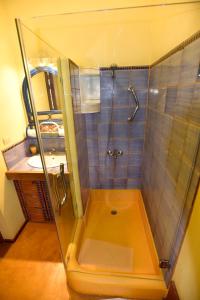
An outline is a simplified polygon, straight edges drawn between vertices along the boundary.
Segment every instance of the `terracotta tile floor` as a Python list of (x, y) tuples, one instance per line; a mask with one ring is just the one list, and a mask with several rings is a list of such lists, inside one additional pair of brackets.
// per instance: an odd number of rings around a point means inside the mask
[(64, 269), (60, 257), (58, 241), (54, 224), (28, 223), (20, 235), (15, 243), (6, 243), (0, 244), (0, 300), (7, 300), (67, 300), (69, 299), (66, 286), (66, 281)]

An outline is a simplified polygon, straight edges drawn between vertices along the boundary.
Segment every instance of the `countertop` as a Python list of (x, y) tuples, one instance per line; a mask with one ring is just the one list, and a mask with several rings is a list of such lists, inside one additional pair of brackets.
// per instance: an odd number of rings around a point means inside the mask
[[(13, 180), (45, 180), (45, 175), (43, 169), (39, 168), (36, 168), (29, 166), (27, 162), (30, 157), (25, 157), (17, 163), (6, 172), (6, 175), (8, 179)], [(51, 175), (59, 173), (59, 167), (56, 167), (52, 168), (47, 168), (48, 173), (53, 174)], [(65, 165), (65, 174), (68, 174), (67, 165)]]

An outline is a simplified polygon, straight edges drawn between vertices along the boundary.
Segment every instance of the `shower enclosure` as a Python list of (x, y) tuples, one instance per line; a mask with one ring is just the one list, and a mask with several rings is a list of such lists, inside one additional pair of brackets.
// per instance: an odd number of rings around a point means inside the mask
[[(99, 235), (97, 241), (104, 243), (102, 235), (107, 229), (106, 242), (110, 233), (110, 243), (120, 246), (120, 242), (112, 241), (114, 218), (107, 223), (101, 205), (105, 201), (105, 210), (111, 202), (111, 216), (118, 215), (117, 200), (122, 207), (127, 204), (127, 221), (130, 214), (135, 215), (131, 205), (127, 202), (125, 190), (141, 190), (148, 219), (158, 255), (157, 268), (162, 271), (166, 284), (170, 281), (192, 209), (199, 180), (200, 97), (199, 93), (200, 35), (199, 31), (200, 25), (199, 17), (200, 3), (196, 3), (186, 3), (161, 6), (146, 6), (68, 13), (60, 15), (37, 17), (22, 22), (17, 19), (17, 26), (33, 115), (33, 125), (36, 129), (39, 147), (50, 195), (62, 251), (64, 263), (73, 269), (68, 253), (74, 254), (73, 242), (77, 240), (81, 259), (86, 254), (81, 253), (80, 239), (84, 240), (84, 234), (90, 239), (96, 229)], [(58, 70), (61, 115), (52, 117), (53, 120), (61, 119), (65, 132), (65, 148), (67, 160), (64, 172), (62, 167), (58, 170), (49, 169), (45, 159), (46, 141), (41, 133), (40, 126), (41, 121), (35, 103), (34, 92), (30, 74), (31, 68), (36, 68), (41, 65), (50, 65)], [(80, 70), (91, 69), (99, 71), (100, 91), (100, 111), (82, 111), (82, 102), (80, 86)], [(97, 228), (89, 232), (83, 230), (91, 221)], [(119, 261), (127, 260), (128, 254), (122, 251), (119, 255)], [(91, 240), (87, 245), (87, 251), (95, 252)], [(121, 219), (121, 230), (118, 222), (119, 232), (126, 234), (126, 230)], [(124, 195), (124, 202), (117, 198), (115, 190)], [(182, 28), (174, 32), (174, 26), (182, 22)], [(92, 203), (94, 197), (99, 198), (95, 207)], [(130, 226), (129, 236), (135, 235)], [(59, 49), (63, 54), (54, 49), (50, 44)], [(90, 264), (95, 268), (95, 261)], [(134, 192), (130, 198), (136, 197)], [(102, 228), (106, 223), (108, 228)]]

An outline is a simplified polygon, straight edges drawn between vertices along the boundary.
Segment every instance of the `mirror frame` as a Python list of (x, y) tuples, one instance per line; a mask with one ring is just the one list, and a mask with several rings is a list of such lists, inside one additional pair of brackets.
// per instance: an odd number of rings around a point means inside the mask
[[(29, 97), (28, 85), (27, 78), (25, 77), (22, 84), (22, 92), (26, 110), (29, 122), (30, 124), (32, 121), (33, 114)], [(38, 73), (45, 72), (50, 73), (57, 76), (58, 75), (58, 71), (55, 69), (48, 66), (39, 66), (29, 71), (31, 76), (32, 77), (38, 74)], [(61, 110), (50, 110), (48, 111), (40, 111), (36, 113), (39, 115), (48, 115), (61, 114)]]

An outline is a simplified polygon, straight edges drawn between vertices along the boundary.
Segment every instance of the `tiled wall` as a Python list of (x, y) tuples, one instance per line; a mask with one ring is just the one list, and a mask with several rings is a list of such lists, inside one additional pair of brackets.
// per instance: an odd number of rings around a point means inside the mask
[[(52, 151), (54, 148), (56, 152), (65, 152), (65, 144), (64, 137), (49, 137), (43, 138), (42, 136), (42, 143), (44, 151), (45, 152), (52, 152)], [(35, 138), (27, 138), (27, 142), (28, 148), (30, 144), (33, 144), (38, 145), (37, 139)]]
[[(145, 128), (146, 107), (148, 78), (148, 69), (125, 69), (121, 70), (116, 70), (113, 79), (111, 70), (101, 70), (100, 77), (100, 98), (101, 102), (100, 113), (86, 114), (87, 137), (90, 183), (91, 188), (141, 188), (141, 167), (143, 155), (144, 134)], [(132, 96), (128, 88), (133, 85), (139, 98), (140, 108), (133, 122), (129, 122), (126, 120), (135, 107)], [(123, 155), (115, 159), (107, 155), (107, 151), (115, 149), (123, 151)]]
[(81, 194), (84, 208), (86, 205), (89, 194), (89, 175), (88, 156), (87, 143), (86, 130), (86, 126), (85, 115), (80, 113), (81, 109), (80, 97), (79, 76), (79, 69), (71, 60), (70, 63), (70, 75), (72, 98), (73, 103), (74, 119), (75, 131), (77, 148), (78, 160), (79, 176), (80, 180)]
[[(4, 159), (6, 163), (8, 170), (20, 161), (25, 157), (31, 156), (30, 150), (29, 149), (29, 145), (31, 144), (35, 144), (38, 148), (38, 142), (36, 138), (26, 138), (26, 139), (4, 151), (3, 152)], [(51, 152), (53, 148), (57, 152), (65, 152), (64, 137), (52, 137), (50, 138), (42, 138), (43, 146), (45, 152)]]
[(12, 167), (29, 154), (28, 149), (28, 144), (27, 139), (26, 139), (9, 148), (4, 151), (3, 150), (3, 155), (6, 165), (8, 169), (12, 168)]
[(199, 160), (198, 156), (200, 131), (200, 82), (198, 78), (198, 73), (200, 58), (200, 39), (194, 41), (181, 50), (172, 55), (160, 63), (151, 68), (150, 77), (148, 112), (143, 169), (143, 186), (142, 190), (145, 203), (153, 233), (160, 259), (161, 258), (170, 259), (172, 264), (174, 263), (185, 231), (199, 177)]

